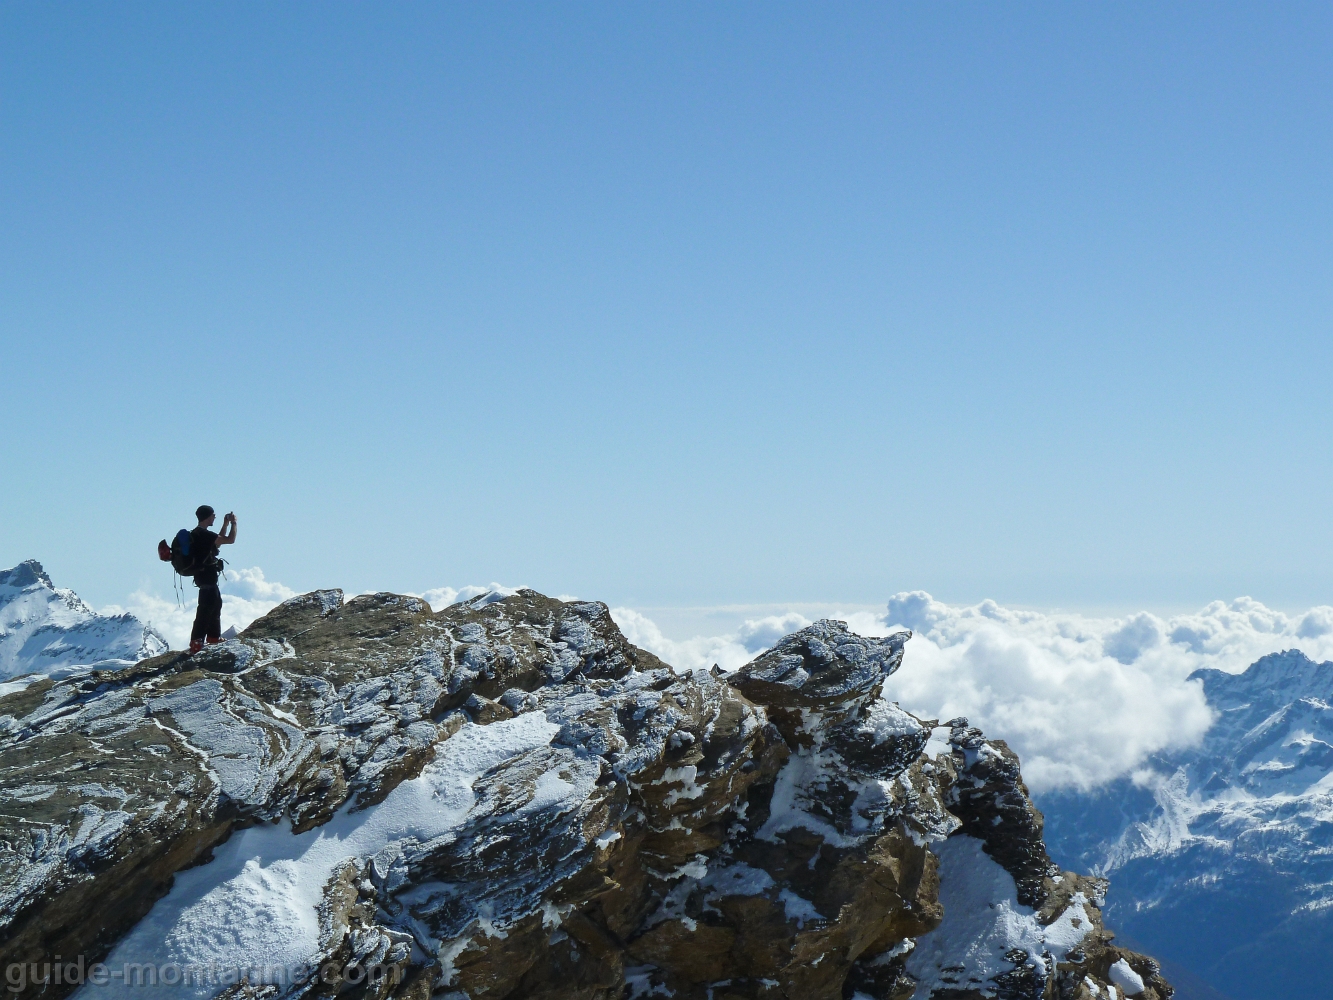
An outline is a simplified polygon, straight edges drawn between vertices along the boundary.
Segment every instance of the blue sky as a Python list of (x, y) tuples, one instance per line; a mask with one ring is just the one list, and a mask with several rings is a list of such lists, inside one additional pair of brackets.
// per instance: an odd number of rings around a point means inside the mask
[(31, 557), (96, 604), (169, 583), (153, 547), (206, 501), (242, 519), (235, 559), (293, 587), (412, 590), (494, 580), (636, 606), (883, 600), (919, 587), (941, 599), (1080, 608), (1187, 607), (1244, 593), (1285, 608), (1333, 602), (1329, 451), (1333, 242), (1333, 14), (1326, 5), (333, 5), (7, 5), (0, 9), (0, 383), (5, 405), (0, 565)]

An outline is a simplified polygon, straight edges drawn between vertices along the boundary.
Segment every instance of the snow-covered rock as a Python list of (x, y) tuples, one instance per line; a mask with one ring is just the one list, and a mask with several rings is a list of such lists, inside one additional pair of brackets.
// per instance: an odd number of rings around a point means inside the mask
[(122, 665), (167, 651), (167, 643), (156, 631), (131, 614), (99, 615), (70, 590), (55, 587), (39, 562), (31, 559), (7, 570), (0, 570), (0, 680), (28, 673), (51, 674), (79, 665)]
[(1041, 797), (1052, 851), (1062, 861), (1114, 877), (1116, 888), (1107, 911), (1120, 930), (1155, 953), (1174, 958), (1222, 992), (1249, 1000), (1276, 1000), (1305, 995), (1327, 974), (1323, 957), (1333, 950), (1333, 662), (1315, 663), (1298, 650), (1263, 656), (1240, 675), (1201, 669), (1190, 678), (1199, 681), (1217, 719), (1198, 748), (1156, 756), (1137, 774), (1094, 792), (1050, 794)]
[(435, 612), (419, 597), (318, 592), (287, 601), (232, 640), (192, 657), (166, 653), (117, 671), (95, 670), (36, 681), (0, 697), (0, 965), (39, 969), (56, 955), (81, 957), (86, 979), (6, 984), (20, 998), (138, 996), (143, 982), (172, 998), (296, 997), (613, 1000), (629, 997), (796, 1000), (1117, 996), (1114, 974), (1138, 976), (1146, 1000), (1172, 995), (1153, 960), (1113, 945), (1099, 914), (1106, 883), (1052, 865), (1014, 753), (958, 718), (941, 727), (885, 701), (883, 681), (900, 666), (908, 633), (864, 639), (835, 621), (814, 622), (734, 673), (678, 672), (626, 641), (602, 603), (556, 601), (526, 589), (498, 600), (486, 596)]

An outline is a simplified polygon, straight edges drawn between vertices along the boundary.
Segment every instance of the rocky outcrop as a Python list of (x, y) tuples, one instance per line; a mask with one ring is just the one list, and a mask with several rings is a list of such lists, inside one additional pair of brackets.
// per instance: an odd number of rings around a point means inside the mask
[[(1064, 873), (1051, 863), (1013, 753), (958, 719), (945, 726), (911, 716), (882, 694), (911, 633), (864, 639), (827, 620), (791, 635), (737, 673), (675, 671), (625, 640), (601, 603), (555, 601), (531, 591), (479, 598), (435, 613), (420, 599), (384, 594), (353, 598), (328, 590), (290, 600), (231, 641), (192, 657), (167, 653), (127, 668), (33, 681), (0, 701), (0, 965), (52, 963), (55, 955), (105, 963), (85, 994), (133, 993), (128, 969), (179, 995), (507, 998), (775, 998), (1170, 997), (1153, 961), (1116, 947), (1099, 919), (1105, 882)], [(60, 997), (78, 986), (36, 974), (16, 995)]]

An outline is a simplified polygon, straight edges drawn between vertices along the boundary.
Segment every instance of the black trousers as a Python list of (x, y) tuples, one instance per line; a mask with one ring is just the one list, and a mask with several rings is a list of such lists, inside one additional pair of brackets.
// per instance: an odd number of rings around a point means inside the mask
[(223, 603), (218, 585), (215, 583), (199, 585), (199, 603), (191, 634), (191, 643), (206, 639), (219, 639), (221, 631), (220, 619)]

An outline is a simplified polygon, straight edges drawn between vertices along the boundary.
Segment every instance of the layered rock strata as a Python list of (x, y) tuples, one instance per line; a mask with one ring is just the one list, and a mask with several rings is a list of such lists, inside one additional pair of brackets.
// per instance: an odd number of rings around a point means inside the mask
[(624, 639), (602, 603), (554, 601), (530, 590), (499, 600), (486, 596), (435, 613), (417, 598), (322, 591), (288, 601), (231, 641), (193, 657), (166, 653), (128, 668), (33, 681), (0, 700), (0, 965), (78, 957), (111, 970), (105, 984), (27, 980), (18, 997), (135, 995), (126, 969), (152, 969), (160, 989), (187, 996), (554, 998), (941, 998), (1170, 997), (1153, 960), (1117, 948), (1099, 918), (1105, 882), (1063, 872), (1051, 863), (1013, 753), (958, 719), (944, 726), (907, 714), (883, 691), (911, 633), (866, 639), (824, 620), (788, 637), (737, 673), (677, 672)]

